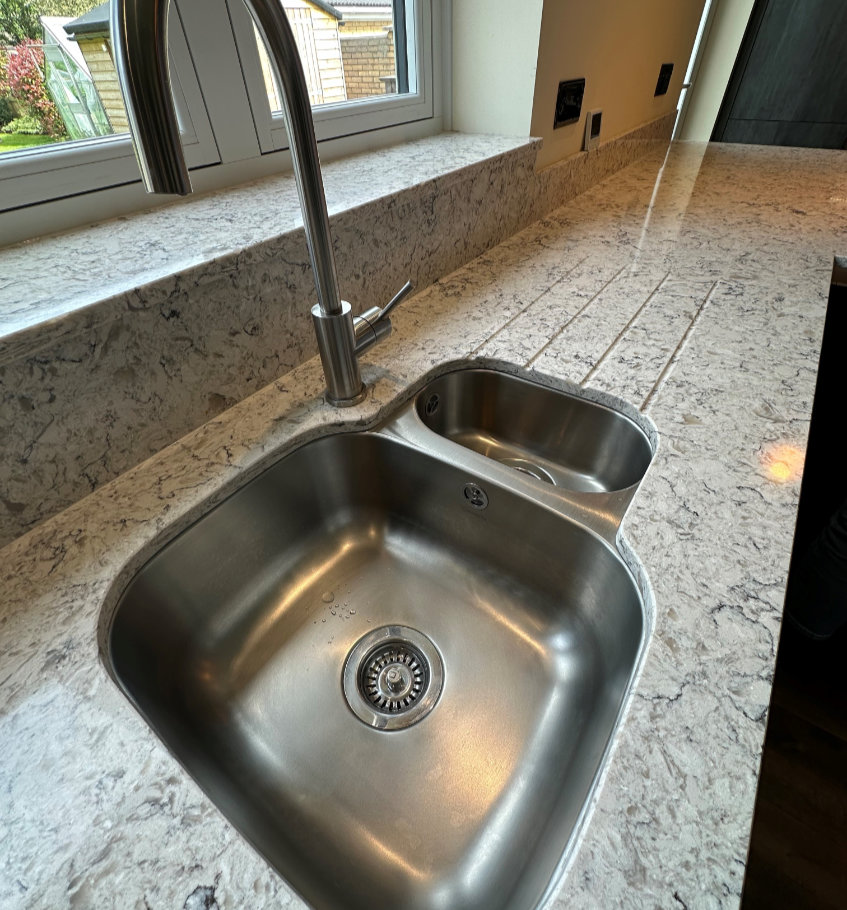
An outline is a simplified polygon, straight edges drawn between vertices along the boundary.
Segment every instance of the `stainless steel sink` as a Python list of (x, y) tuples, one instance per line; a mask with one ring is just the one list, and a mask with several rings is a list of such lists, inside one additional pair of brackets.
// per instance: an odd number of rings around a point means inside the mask
[(608, 407), (497, 371), (482, 369), (462, 369), (432, 381), (417, 397), (415, 405), (418, 416), (435, 433), (540, 480), (572, 491), (607, 493), (627, 489), (641, 480), (652, 458), (652, 448), (643, 431), (626, 416)]
[(600, 769), (642, 649), (645, 623), (642, 597), (611, 536), (589, 531), (566, 501), (539, 495), (532, 478), (461, 455), (466, 451), (431, 434), (430, 448), (398, 439), (389, 425), (383, 432), (329, 436), (297, 449), (219, 505), (151, 558), (125, 589), (111, 620), (105, 657), (116, 679), (162, 740), (237, 828), (312, 907), (322, 910), (529, 910), (539, 905), (557, 874)]

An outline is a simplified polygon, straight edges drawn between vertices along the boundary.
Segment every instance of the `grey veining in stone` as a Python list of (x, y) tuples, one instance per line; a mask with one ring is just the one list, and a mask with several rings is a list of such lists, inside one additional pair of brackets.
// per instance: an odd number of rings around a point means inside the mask
[[(264, 179), (246, 186), (0, 251), (0, 268), (16, 280), (0, 284), (0, 424), (9, 429), (0, 438), (0, 546), (311, 357), (316, 351), (309, 313), (314, 291), (292, 176)], [(357, 311), (386, 302), (408, 278), (420, 290), (511, 235), (557, 203), (668, 138), (667, 117), (535, 176), (535, 141), (447, 134), (329, 164), (325, 173), (341, 289)]]
[[(0, 250), (0, 264), (6, 279), (0, 282), (0, 336), (4, 339), (16, 332), (156, 281), (216, 262), (219, 270), (239, 265), (239, 257), (254, 255), (250, 250), (303, 224), (292, 174), (258, 180), (232, 189), (210, 193), (144, 213), (121, 217), (73, 231), (29, 241)], [(380, 199), (388, 199), (408, 189), (459, 179), (465, 168), (527, 147), (526, 140), (454, 133), (428, 138), (330, 163), (323, 170), (329, 214), (352, 210)]]
[(155, 738), (113, 683), (98, 655), (98, 629), (106, 593), (144, 560), (158, 540), (176, 533), (211, 504), (297, 443), (345, 425), (368, 426), (434, 366), (462, 358), (500, 358), (545, 371), (558, 382), (585, 382), (589, 396), (620, 395), (648, 414), (659, 432), (658, 453), (623, 523), (624, 542), (642, 563), (655, 596), (654, 633), (606, 774), (563, 880), (545, 908), (738, 907), (800, 483), (796, 463), (805, 449), (832, 259), (845, 234), (847, 152), (677, 145), (667, 155), (645, 157), (419, 293), (397, 311), (394, 336), (363, 359), (370, 392), (364, 403), (342, 415), (321, 403), (322, 374), (312, 358), (3, 548), (0, 560), (0, 906), (5, 908), (184, 907), (213, 896), (219, 907), (303, 908), (303, 904), (238, 835)]

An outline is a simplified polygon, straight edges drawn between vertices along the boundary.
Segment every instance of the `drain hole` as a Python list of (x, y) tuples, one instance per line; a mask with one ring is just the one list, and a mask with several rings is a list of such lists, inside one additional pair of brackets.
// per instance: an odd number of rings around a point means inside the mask
[(438, 394), (432, 394), (425, 404), (425, 412), (427, 416), (431, 416), (435, 414), (439, 407), (440, 401)]
[(523, 458), (509, 457), (505, 457), (498, 460), (503, 464), (519, 472), (552, 485), (556, 485), (552, 476), (545, 470), (539, 466)]
[(410, 709), (427, 689), (429, 682), (429, 672), (427, 662), (422, 653), (406, 642), (394, 641), (378, 647), (368, 655), (362, 665), (359, 676), (359, 687), (364, 696), (377, 710), (389, 714), (396, 714)]
[(440, 654), (431, 640), (416, 630), (403, 626), (383, 626), (363, 636), (350, 651), (345, 662), (342, 683), (344, 695), (352, 711), (361, 721), (379, 730), (400, 730), (415, 724), (432, 710), (440, 696), (444, 679), (444, 669)]

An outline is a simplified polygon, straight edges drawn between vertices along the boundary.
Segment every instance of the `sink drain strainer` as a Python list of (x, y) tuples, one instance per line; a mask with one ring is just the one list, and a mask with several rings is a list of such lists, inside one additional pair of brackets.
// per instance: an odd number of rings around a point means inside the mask
[(429, 685), (429, 673), (425, 660), (419, 651), (405, 642), (392, 642), (381, 647), (370, 654), (362, 668), (360, 685), (366, 698), (380, 711), (391, 714), (405, 711), (413, 705)]
[(503, 464), (532, 477), (555, 486), (555, 481), (551, 474), (537, 464), (522, 458), (516, 457), (504, 457), (497, 460)]
[(343, 674), (343, 690), (349, 705), (358, 718), (368, 725), (381, 730), (396, 730), (411, 726), (431, 711), (438, 699), (443, 683), (443, 663), (435, 646), (426, 636), (411, 628), (400, 626), (385, 626), (374, 630), (358, 641), (346, 659)]

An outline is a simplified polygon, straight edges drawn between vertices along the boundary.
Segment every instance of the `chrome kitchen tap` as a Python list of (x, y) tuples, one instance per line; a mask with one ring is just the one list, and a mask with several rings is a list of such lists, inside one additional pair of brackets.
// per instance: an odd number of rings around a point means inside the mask
[[(374, 307), (354, 319), (351, 306), (340, 297), (327, 208), (307, 86), (293, 34), (280, 0), (244, 0), (266, 45), (280, 87), (295, 176), (318, 300), (311, 310), (327, 387), (327, 401), (338, 406), (354, 405), (365, 396), (357, 356), (391, 332), (390, 311), (413, 287), (408, 282), (385, 307)], [(134, 147), (147, 192), (186, 195), (192, 190), (181, 146), (168, 69), (167, 13), (170, 0), (112, 0), (111, 27), (115, 63), (127, 112)]]

